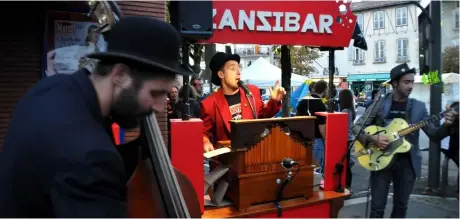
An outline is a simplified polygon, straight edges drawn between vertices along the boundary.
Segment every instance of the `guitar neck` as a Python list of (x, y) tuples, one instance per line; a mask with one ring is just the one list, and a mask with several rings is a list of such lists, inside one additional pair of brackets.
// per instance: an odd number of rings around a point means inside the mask
[[(399, 136), (401, 136), (402, 137), (411, 133), (418, 130), (431, 123), (439, 120), (444, 117), (444, 116), (447, 111), (443, 111), (445, 112), (442, 112), (437, 115), (429, 116), (431, 117), (427, 119), (415, 124), (408, 127), (399, 131), (398, 132)], [(455, 107), (451, 109), (457, 112), (459, 112), (459, 106), (455, 106)]]
[(420, 129), (427, 125), (431, 123), (432, 118), (429, 119), (425, 120), (424, 120), (416, 124), (410, 126), (406, 128), (399, 131), (398, 133), (400, 137), (402, 137)]

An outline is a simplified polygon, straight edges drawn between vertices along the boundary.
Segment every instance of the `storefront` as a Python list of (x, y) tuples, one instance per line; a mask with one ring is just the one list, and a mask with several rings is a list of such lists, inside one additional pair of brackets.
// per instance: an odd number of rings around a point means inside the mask
[[(334, 75), (333, 82), (337, 89), (338, 88), (348, 88), (347, 83), (345, 80), (346, 78), (346, 76), (342, 76)], [(316, 82), (322, 80), (323, 80), (327, 82), (329, 81), (329, 76), (325, 76), (317, 77), (319, 76), (314, 76), (310, 79), (312, 82)]]
[[(76, 67), (81, 66), (82, 62), (72, 61), (73, 54), (67, 51), (77, 51), (76, 49), (72, 50), (76, 45), (88, 45), (82, 49), (96, 49), (89, 46), (91, 39), (95, 39), (98, 50), (104, 47), (103, 38), (90, 34), (95, 21), (85, 15), (90, 11), (86, 1), (74, 2), (4, 2), (0, 3), (3, 10), (0, 16), (0, 21), (2, 29), (0, 36), (0, 149), (3, 144), (3, 140), (14, 106), (25, 92), (39, 80), (55, 73), (68, 74)], [(165, 1), (145, 1), (141, 2), (125, 1), (119, 1), (118, 4), (125, 15), (150, 16), (165, 19)], [(157, 116), (164, 138), (167, 143), (167, 127), (166, 114)], [(137, 130), (125, 133), (125, 140), (129, 141), (138, 135)], [(81, 54), (87, 51), (78, 50)]]
[(350, 89), (356, 94), (365, 91), (373, 90), (373, 89), (377, 88), (383, 83), (389, 79), (390, 79), (390, 74), (388, 73), (373, 73), (369, 74), (350, 74), (346, 79), (349, 85), (349, 89)]

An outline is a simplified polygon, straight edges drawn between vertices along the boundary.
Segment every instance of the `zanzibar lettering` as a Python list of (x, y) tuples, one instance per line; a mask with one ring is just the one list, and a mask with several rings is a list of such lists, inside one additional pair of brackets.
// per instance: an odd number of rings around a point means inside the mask
[[(239, 10), (236, 20), (230, 9), (225, 9), (220, 20), (213, 24), (213, 28), (221, 30), (227, 27), (231, 28), (233, 30), (244, 30), (245, 26), (249, 31), (278, 32), (305, 32), (310, 31), (314, 33), (323, 33), (332, 34), (331, 26), (333, 23), (333, 18), (331, 15), (321, 14), (319, 16), (319, 21), (316, 20), (314, 14), (301, 15), (296, 12), (281, 12), (259, 11), (252, 10), (248, 13), (243, 10)], [(275, 25), (271, 25), (267, 20), (275, 18)], [(213, 9), (213, 19), (217, 13), (217, 9)], [(261, 25), (255, 25), (257, 19), (260, 21)]]

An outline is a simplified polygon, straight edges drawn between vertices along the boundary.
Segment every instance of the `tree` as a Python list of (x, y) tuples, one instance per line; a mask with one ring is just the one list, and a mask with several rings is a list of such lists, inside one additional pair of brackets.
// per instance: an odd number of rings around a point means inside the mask
[[(190, 51), (189, 55), (192, 59), (194, 63), (192, 67), (191, 65), (191, 68), (194, 72), (199, 74), (201, 71), (201, 67), (200, 67), (202, 56), (203, 56), (204, 48), (202, 44), (190, 44), (189, 51)], [(171, 21), (171, 9), (170, 11), (171, 2), (172, 1), (168, 0), (166, 2), (166, 10), (165, 12), (166, 22), (170, 23)]]
[(189, 54), (192, 59), (193, 59), (194, 65), (192, 66), (191, 67), (194, 72), (199, 74), (200, 72), (201, 74), (201, 66), (200, 66), (204, 50), (203, 44), (191, 44), (190, 47), (190, 52)]
[(444, 73), (451, 73), (451, 72), (455, 73), (459, 73), (459, 47), (457, 46), (449, 46), (444, 49), (442, 58), (443, 70)]
[[(293, 69), (293, 73), (308, 76), (309, 74), (314, 72), (314, 67), (310, 65), (314, 62), (313, 61), (321, 57), (322, 55), (317, 49), (303, 46), (301, 47), (292, 46), (288, 46), (289, 50), (290, 50), (291, 60), (291, 64)], [(277, 55), (281, 54), (281, 46), (274, 46), (272, 49), (276, 56)]]

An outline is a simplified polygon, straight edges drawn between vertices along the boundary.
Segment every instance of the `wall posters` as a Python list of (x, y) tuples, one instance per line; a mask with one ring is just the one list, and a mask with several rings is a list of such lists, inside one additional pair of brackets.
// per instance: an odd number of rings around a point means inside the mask
[(101, 51), (105, 51), (106, 45), (102, 35), (94, 31), (97, 27), (98, 24), (84, 14), (63, 12), (48, 12), (46, 37), (47, 42), (46, 67), (45, 72), (46, 77), (58, 74), (71, 74), (82, 68), (86, 68), (90, 71), (94, 69), (97, 60), (85, 58), (85, 55), (94, 52)]

